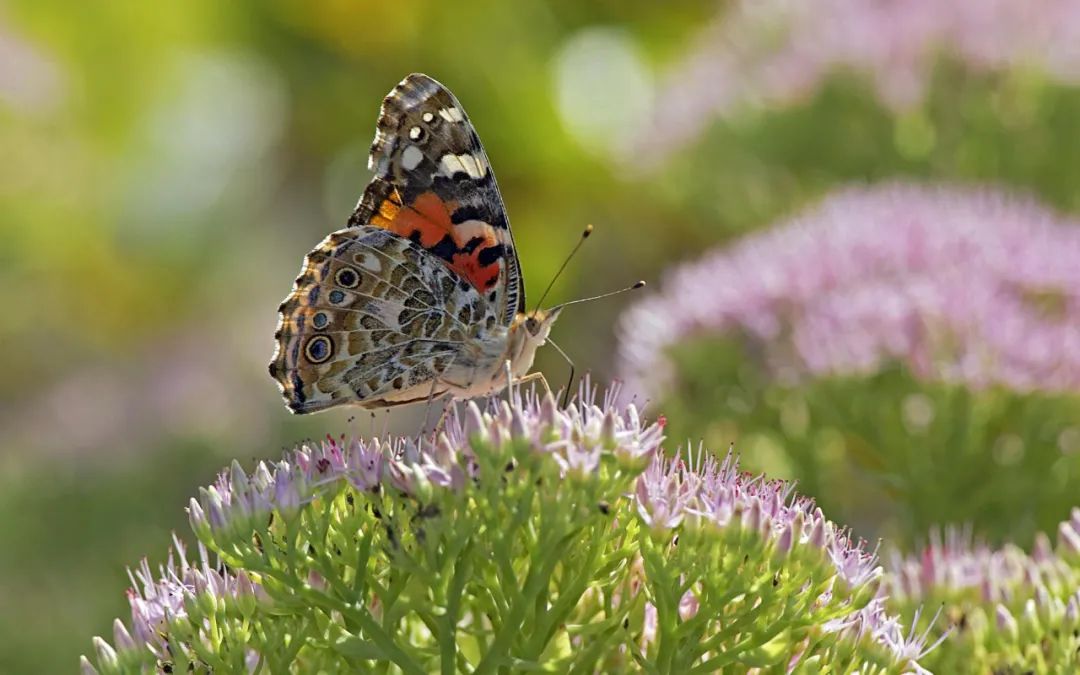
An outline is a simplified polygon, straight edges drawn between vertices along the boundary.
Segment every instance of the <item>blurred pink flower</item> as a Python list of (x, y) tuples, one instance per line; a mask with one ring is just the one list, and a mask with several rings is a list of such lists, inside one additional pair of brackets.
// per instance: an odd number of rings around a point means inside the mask
[(921, 378), (961, 383), (977, 388), (1000, 384), (1019, 391), (1080, 390), (1080, 223), (1055, 214), (1033, 202), (985, 189), (891, 185), (843, 189), (802, 215), (675, 270), (662, 283), (661, 290), (630, 307), (621, 319), (617, 366), (626, 383), (625, 393), (661, 397), (677, 378), (666, 352), (676, 344), (700, 335), (736, 334), (753, 341), (776, 377), (789, 380), (808, 375), (872, 373), (896, 359)]
[(1080, 539), (1080, 509), (1074, 508), (1070, 519), (1059, 524), (1056, 547), (1044, 533), (1038, 536), (1030, 554), (1010, 543), (997, 550), (975, 540), (969, 530), (949, 529), (932, 533), (924, 550), (906, 556), (894, 552), (888, 564), (887, 587), (890, 606), (914, 607), (935, 605), (945, 608), (953, 624), (948, 630), (966, 631), (965, 626), (990, 621), (999, 635), (995, 640), (1020, 645), (1033, 642), (1032, 634), (1043, 634), (1043, 643), (1060, 634), (1074, 636), (1074, 628), (1080, 620), (1080, 574), (1076, 544)]
[[(1073, 565), (1079, 554), (1074, 545), (1080, 537), (1080, 508), (1073, 508), (1071, 519), (1060, 523), (1056, 547), (1044, 534), (1040, 534), (1030, 555), (1012, 543), (996, 549), (975, 540), (970, 530), (953, 528), (932, 532), (924, 549), (914, 554), (904, 555), (895, 552), (891, 555), (888, 566), (889, 594), (894, 599), (913, 604), (937, 600), (943, 595), (956, 595), (971, 591), (984, 603), (1022, 604), (1026, 598), (1037, 598), (1049, 588), (1066, 591), (1080, 600), (1080, 576)], [(999, 622), (1008, 623), (1007, 611), (998, 613)]]
[(16, 29), (4, 17), (0, 19), (0, 104), (28, 116), (52, 113), (63, 103), (68, 93), (65, 75), (59, 63), (45, 50), (44, 45), (32, 41)]
[(745, 0), (724, 4), (725, 10), (693, 40), (684, 57), (669, 68), (669, 74), (661, 80), (656, 98), (665, 102), (651, 128), (640, 134), (638, 150), (626, 156), (635, 167), (653, 164), (699, 135), (712, 118), (730, 116), (741, 107), (787, 105), (813, 95), (831, 73), (845, 68), (867, 76), (883, 104), (894, 109), (909, 108), (922, 98), (936, 57), (945, 53), (975, 71), (997, 71), (1019, 68), (1037, 69), (1052, 79), (1071, 86), (1080, 83), (1080, 5), (1070, 0), (958, 0), (950, 3), (936, 0), (818, 0), (810, 3), (787, 0)]

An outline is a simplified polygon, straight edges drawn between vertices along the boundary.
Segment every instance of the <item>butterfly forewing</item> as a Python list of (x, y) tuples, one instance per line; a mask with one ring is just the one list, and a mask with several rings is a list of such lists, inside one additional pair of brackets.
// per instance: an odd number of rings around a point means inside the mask
[(524, 288), (520, 278), (520, 267), (502, 198), (485, 151), (463, 107), (445, 87), (426, 75), (410, 74), (383, 101), (368, 165), (376, 176), (366, 190), (349, 222), (351, 226), (368, 225), (384, 228), (411, 239), (447, 263), (457, 273), (472, 284), (495, 309), (502, 324), (508, 326), (524, 305)]

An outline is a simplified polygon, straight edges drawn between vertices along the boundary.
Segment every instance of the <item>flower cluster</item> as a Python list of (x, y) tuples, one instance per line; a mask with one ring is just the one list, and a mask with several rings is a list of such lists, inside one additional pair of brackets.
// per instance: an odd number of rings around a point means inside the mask
[[(795, 585), (780, 591), (785, 603), (806, 621), (818, 624), (820, 634), (841, 636), (846, 644), (863, 642), (888, 654), (888, 660), (916, 672), (923, 672), (917, 661), (933, 648), (926, 648), (926, 635), (906, 635), (896, 617), (887, 614), (879, 590), (883, 574), (875, 552), (825, 518), (811, 500), (796, 495), (790, 483), (742, 473), (731, 451), (721, 462), (699, 452), (688, 461), (658, 458), (638, 480), (635, 503), (643, 522), (663, 540), (675, 529), (682, 545), (697, 543), (697, 537), (719, 537), (738, 543), (738, 549), (745, 552), (759, 546), (765, 560), (784, 560), (788, 565), (776, 566), (772, 586)], [(835, 571), (835, 577), (819, 587), (799, 577), (799, 563), (808, 558), (827, 562)], [(665, 557), (671, 561), (671, 574), (681, 574), (688, 589), (698, 588), (693, 579), (694, 564), (669, 551)], [(693, 590), (687, 590), (676, 607), (681, 615), (697, 615), (705, 601)], [(722, 617), (747, 599), (734, 599), (731, 592), (721, 595), (723, 602), (712, 601), (711, 615)], [(756, 610), (767, 616), (773, 593), (759, 587), (750, 601)], [(813, 656), (795, 650), (788, 661), (789, 669), (820, 663), (821, 654)], [(655, 617), (658, 610), (651, 602), (646, 605), (647, 616)], [(739, 560), (735, 564), (749, 565), (749, 561)], [(781, 580), (781, 573), (792, 576)]]
[(880, 605), (881, 569), (872, 553), (784, 483), (741, 474), (732, 454), (720, 462), (699, 451), (691, 462), (665, 458), (659, 453), (663, 424), (643, 422), (633, 405), (619, 410), (614, 389), (598, 404), (584, 389), (575, 402), (560, 409), (552, 398), (511, 394), (510, 401), (492, 401), (485, 409), (471, 402), (451, 412), (443, 430), (432, 439), (334, 440), (304, 445), (276, 463), (261, 463), (249, 475), (236, 463), (189, 505), (190, 523), (200, 542), (200, 563), (187, 563), (182, 544), (155, 578), (145, 562), (132, 576), (130, 628), (117, 621), (112, 645), (96, 638), (94, 659), (83, 658), (83, 672), (135, 672), (146, 668), (266, 672), (363, 670), (387, 661), (408, 674), (448, 669), (487, 672), (508, 663), (560, 670), (613, 671), (651, 662), (666, 672), (719, 670), (729, 664), (787, 664), (792, 671), (811, 672), (823, 662), (869, 671), (919, 668), (922, 642), (913, 648)]
[(503, 400), (484, 414), (474, 401), (448, 417), (444, 428), (433, 440), (414, 438), (336, 440), (328, 436), (324, 443), (304, 445), (276, 464), (260, 462), (250, 477), (235, 461), (230, 471), (222, 474), (214, 486), (200, 490), (199, 499), (192, 499), (188, 510), (194, 532), (212, 537), (221, 531), (245, 531), (277, 510), (288, 517), (320, 494), (344, 482), (359, 492), (378, 492), (387, 488), (424, 502), (432, 501), (434, 489), (464, 490), (468, 480), (478, 480), (480, 468), (471, 444), (476, 443), (502, 450), (512, 441), (525, 442), (534, 453), (551, 457), (560, 469), (561, 476), (597, 474), (601, 453), (606, 450), (625, 468), (644, 467), (662, 441), (662, 425), (644, 423), (633, 405), (622, 414), (615, 413), (614, 400), (618, 390), (610, 390), (599, 406), (583, 395), (581, 404), (558, 410), (553, 397), (519, 396), (514, 406)]
[(1080, 547), (1080, 508), (1075, 508), (1070, 519), (1059, 524), (1056, 545), (1040, 533), (1030, 554), (1011, 544), (998, 549), (976, 542), (970, 531), (953, 528), (932, 533), (926, 548), (914, 555), (892, 554), (886, 577), (890, 607), (910, 615), (918, 606), (941, 605), (948, 622), (935, 630), (948, 631), (948, 646), (927, 659), (942, 672), (952, 672), (957, 664), (975, 663), (980, 658), (987, 671), (1033, 670), (1037, 672), (1068, 672), (1080, 667)]
[(847, 68), (867, 76), (882, 102), (893, 109), (908, 109), (922, 98), (936, 56), (944, 53), (974, 71), (1037, 70), (1052, 79), (1072, 86), (1080, 82), (1080, 13), (1070, 0), (1039, 0), (1035, 2), (1015, 2), (1011, 0), (960, 0), (944, 4), (931, 0), (907, 0), (903, 2), (867, 2), (859, 0), (819, 0), (813, 3), (757, 0), (733, 3), (693, 41), (685, 56), (670, 68), (670, 75), (660, 84), (657, 99), (670, 102), (652, 127), (639, 134), (641, 145), (631, 155), (635, 166), (659, 160), (698, 135), (713, 118), (728, 116), (745, 106), (784, 105), (812, 96), (831, 73)]
[(866, 551), (862, 541), (854, 542), (846, 532), (828, 521), (812, 500), (794, 494), (792, 484), (778, 480), (767, 480), (762, 476), (748, 476), (738, 470), (738, 463), (731, 452), (721, 461), (700, 451), (690, 460), (657, 458), (642, 475), (636, 490), (636, 507), (644, 522), (653, 529), (669, 530), (684, 523), (693, 532), (724, 529), (730, 526), (760, 535), (763, 545), (773, 547), (778, 555), (785, 556), (795, 547), (808, 546), (816, 550), (833, 563), (840, 579), (850, 587), (866, 587), (871, 597), (875, 595), (881, 574), (876, 552)]
[[(265, 594), (243, 569), (234, 573), (220, 565), (211, 564), (206, 547), (199, 544), (199, 560), (195, 564), (188, 561), (186, 548), (182, 541), (174, 536), (174, 548), (169, 553), (167, 563), (161, 566), (156, 577), (145, 559), (136, 570), (129, 573), (132, 585), (127, 594), (131, 612), (131, 629), (118, 619), (113, 624), (114, 647), (100, 637), (93, 640), (98, 664), (106, 672), (138, 672), (148, 659), (163, 663), (173, 662), (174, 657), (168, 636), (168, 628), (182, 623), (190, 615), (200, 615), (205, 611), (251, 617), (260, 598), (265, 600)], [(193, 624), (193, 632), (185, 642), (204, 662), (213, 663), (219, 660), (214, 652), (212, 631), (229, 626), (226, 621), (217, 626)], [(229, 663), (231, 672), (251, 671), (260, 660), (259, 654), (250, 649), (241, 653), (239, 662)], [(81, 670), (86, 675), (99, 672), (84, 655), (81, 660)]]
[(831, 196), (811, 211), (670, 273), (660, 292), (637, 303), (622, 317), (618, 365), (630, 392), (662, 395), (676, 375), (666, 353), (672, 346), (698, 335), (736, 334), (754, 341), (778, 376), (872, 373), (889, 361), (900, 361), (921, 378), (965, 384), (977, 388), (1000, 383), (1016, 391), (1080, 389), (1080, 248), (1080, 226), (1031, 202), (982, 189), (938, 188), (893, 184), (847, 189)]

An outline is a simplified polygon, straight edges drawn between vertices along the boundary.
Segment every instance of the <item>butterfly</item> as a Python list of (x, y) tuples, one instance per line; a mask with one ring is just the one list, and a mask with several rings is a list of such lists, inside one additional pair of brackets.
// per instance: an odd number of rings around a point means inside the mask
[(366, 408), (390, 407), (447, 396), (460, 399), (494, 394), (508, 385), (542, 376), (529, 373), (537, 348), (544, 344), (562, 307), (526, 312), (521, 268), (503, 201), (479, 137), (460, 103), (448, 89), (425, 74), (409, 74), (383, 100), (368, 163), (374, 173), (345, 228), (331, 233), (307, 255), (291, 292), (280, 305), (275, 350), (269, 369), (292, 413), (311, 413), (350, 403)]

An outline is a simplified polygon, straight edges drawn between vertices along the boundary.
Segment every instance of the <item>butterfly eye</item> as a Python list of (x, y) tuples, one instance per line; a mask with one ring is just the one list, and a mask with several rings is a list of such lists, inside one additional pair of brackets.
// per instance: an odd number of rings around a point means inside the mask
[(305, 348), (305, 355), (310, 362), (316, 364), (322, 363), (329, 359), (333, 351), (333, 344), (328, 336), (320, 335), (309, 340)]
[(539, 326), (539, 322), (533, 317), (528, 317), (525, 323), (526, 330), (532, 335), (534, 335), (537, 333)]

